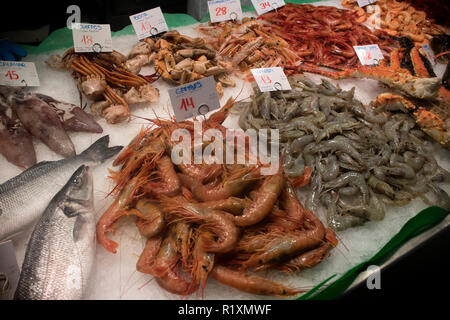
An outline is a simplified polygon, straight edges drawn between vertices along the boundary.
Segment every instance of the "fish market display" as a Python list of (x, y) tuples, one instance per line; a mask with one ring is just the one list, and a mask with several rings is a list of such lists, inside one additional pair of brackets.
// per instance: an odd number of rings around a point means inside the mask
[(50, 202), (35, 227), (28, 245), (18, 285), (15, 294), (15, 299), (20, 300), (76, 300), (81, 299), (86, 288), (94, 261), (95, 249), (95, 218), (93, 210), (93, 186), (92, 177), (89, 167), (82, 165), (71, 177), (67, 183)]
[(255, 19), (248, 18), (244, 18), (241, 23), (229, 21), (216, 24), (203, 25), (199, 26), (199, 30), (206, 35), (204, 39), (216, 49), (220, 58), (228, 63), (230, 67), (236, 74), (242, 78), (247, 78), (251, 77), (250, 69), (282, 66), (287, 74), (297, 69), (287, 69), (296, 65), (300, 60), (299, 56), (289, 48), (289, 43), (272, 32), (272, 28)]
[(363, 24), (357, 13), (328, 6), (298, 5), (289, 3), (277, 10), (269, 12), (259, 17), (270, 24), (273, 34), (282, 38), (290, 44), (290, 48), (303, 60), (316, 65), (324, 65), (336, 67), (355, 67), (360, 65), (358, 58), (352, 46), (360, 45), (377, 44), (387, 58), (392, 49), (393, 42), (385, 32), (381, 31), (373, 32)]
[(74, 105), (56, 100), (46, 95), (23, 92), (19, 87), (0, 87), (0, 151), (11, 163), (24, 168), (28, 168), (36, 164), (36, 157), (32, 140), (32, 136), (38, 138), (52, 150), (65, 157), (71, 157), (75, 155), (75, 147), (66, 131), (81, 132), (102, 133), (103, 131), (99, 124), (79, 107)]
[(441, 182), (450, 182), (450, 174), (438, 165), (432, 153), (429, 142), (412, 117), (401, 112), (396, 114), (393, 108), (379, 107), (373, 110), (366, 107), (354, 98), (354, 89), (345, 92), (325, 79), (318, 85), (302, 77), (298, 76), (289, 80), (294, 90), (283, 92), (257, 92), (250, 103), (244, 103), (239, 125), (244, 129), (253, 128), (259, 129), (268, 128), (279, 129), (281, 139), (286, 155), (284, 162), (284, 171), (293, 178), (304, 180), (305, 175), (310, 177), (310, 189), (305, 207), (315, 212), (321, 202), (328, 209), (328, 225), (336, 230), (342, 230), (372, 220), (384, 219), (386, 205), (402, 205), (419, 196), (430, 205), (437, 205), (450, 209), (450, 198), (436, 183)]
[(217, 57), (216, 50), (200, 38), (194, 38), (180, 34), (179, 32), (172, 30), (161, 35), (156, 42), (155, 47), (156, 56), (155, 57), (155, 69), (164, 80), (172, 84), (179, 85), (198, 80), (205, 77), (214, 76), (217, 82), (216, 87), (220, 97), (223, 95), (223, 86), (229, 87), (234, 87), (236, 82), (227, 75), (227, 69), (229, 66)]
[[(137, 270), (154, 276), (159, 286), (172, 293), (189, 296), (200, 288), (204, 290), (209, 275), (224, 284), (246, 292), (262, 295), (285, 296), (297, 294), (302, 291), (249, 272), (272, 269), (291, 272), (315, 266), (322, 261), (337, 244), (333, 231), (326, 228), (313, 212), (305, 209), (299, 201), (289, 180), (285, 179), (281, 166), (271, 175), (262, 175), (262, 167), (256, 165), (206, 164), (172, 164), (171, 151), (175, 147), (169, 138), (175, 129), (183, 129), (193, 137), (194, 123), (189, 121), (177, 123), (173, 121), (156, 119), (154, 123), (157, 127), (144, 129), (116, 159), (113, 165), (122, 165), (121, 170), (111, 173), (116, 185), (114, 192), (116, 198), (97, 223), (97, 240), (110, 252), (116, 253), (118, 244), (106, 236), (114, 229), (114, 224), (121, 216), (136, 216), (136, 226), (140, 234), (147, 238), (147, 243), (137, 263)], [(222, 109), (203, 122), (202, 131), (213, 128), (223, 132), (227, 131), (222, 125), (233, 104), (230, 99)], [(211, 147), (205, 140), (202, 145), (203, 150)], [(251, 158), (251, 154), (246, 153), (246, 159)], [(187, 280), (182, 274), (191, 276)]]
[(66, 69), (71, 72), (73, 76), (77, 81), (78, 86), (88, 99), (94, 101), (90, 106), (92, 114), (104, 117), (108, 123), (114, 124), (122, 122), (129, 119), (130, 115), (130, 111), (129, 104), (133, 104), (147, 102), (155, 102), (159, 100), (159, 90), (149, 84), (157, 79), (155, 75), (146, 77), (129, 72), (126, 64), (127, 58), (118, 52), (96, 54), (90, 53), (76, 53), (72, 47), (62, 57), (52, 56), (46, 61), (49, 66), (60, 69)]
[(419, 47), (426, 43), (435, 35), (447, 33), (445, 28), (436, 24), (433, 20), (428, 18), (425, 12), (414, 8), (411, 4), (405, 1), (387, 0), (379, 0), (372, 5), (366, 6), (363, 9), (358, 6), (357, 0), (345, 0), (341, 3), (344, 7), (354, 9), (357, 14), (361, 17), (359, 21), (364, 21), (373, 15), (376, 18), (371, 19), (369, 24), (384, 31), (392, 36), (405, 36), (410, 37)]
[(108, 148), (109, 136), (104, 136), (98, 140), (82, 153), (78, 155), (65, 159), (57, 161), (46, 161), (38, 163), (17, 176), (7, 181), (0, 185), (0, 240), (5, 240), (23, 231), (35, 223), (50, 201), (67, 181), (77, 168), (84, 164), (93, 167), (97, 166), (118, 153), (123, 148), (119, 146)]

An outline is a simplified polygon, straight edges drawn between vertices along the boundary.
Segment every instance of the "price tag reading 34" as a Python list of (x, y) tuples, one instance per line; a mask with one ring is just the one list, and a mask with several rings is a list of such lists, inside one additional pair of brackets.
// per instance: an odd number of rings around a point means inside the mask
[(384, 59), (384, 57), (378, 45), (374, 44), (374, 45), (357, 46), (353, 46), (354, 49), (362, 65), (377, 65), (379, 61)]
[(0, 62), (0, 85), (11, 86), (20, 86), (24, 87), (29, 86), (39, 86), (40, 84), (38, 76), (34, 62), (1, 61)]
[(225, 21), (230, 20), (239, 20), (243, 18), (241, 4), (240, 0), (213, 0), (208, 2), (208, 6), (210, 15), (210, 19), (213, 23)]
[(130, 16), (130, 20), (137, 35), (139, 40), (167, 31), (168, 31), (168, 27), (160, 6), (152, 9)]
[(263, 92), (282, 90), (290, 90), (292, 89), (286, 76), (282, 68), (280, 67), (275, 67), (271, 68), (250, 69), (260, 90)]
[(261, 15), (267, 12), (283, 7), (285, 4), (284, 0), (251, 0), (252, 3), (258, 15)]
[(218, 94), (216, 88), (216, 83), (213, 76), (211, 76), (206, 78), (177, 87), (169, 90), (169, 95), (176, 119), (179, 122), (191, 118), (195, 116), (204, 115), (213, 110), (221, 108)]
[(94, 24), (76, 23), (72, 23), (72, 32), (75, 52), (93, 52), (97, 53), (104, 52), (112, 52), (112, 44), (110, 26), (109, 24)]

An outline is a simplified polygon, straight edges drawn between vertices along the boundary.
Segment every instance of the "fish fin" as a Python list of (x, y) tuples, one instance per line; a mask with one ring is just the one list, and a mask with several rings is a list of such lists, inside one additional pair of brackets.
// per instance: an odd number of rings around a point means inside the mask
[(96, 163), (102, 163), (108, 159), (116, 155), (124, 146), (117, 146), (109, 148), (108, 146), (109, 142), (109, 135), (107, 135), (102, 137), (92, 144), (89, 148), (82, 152), (81, 156), (82, 156)]
[(75, 242), (77, 242), (81, 234), (83, 229), (86, 224), (86, 220), (82, 215), (78, 215), (78, 216), (76, 219), (73, 231), (73, 237)]

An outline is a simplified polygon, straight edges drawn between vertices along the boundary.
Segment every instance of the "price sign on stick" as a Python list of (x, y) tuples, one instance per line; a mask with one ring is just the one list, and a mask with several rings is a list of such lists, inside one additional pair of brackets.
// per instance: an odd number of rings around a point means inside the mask
[(97, 53), (104, 52), (112, 52), (112, 44), (110, 26), (109, 24), (96, 24), (76, 23), (72, 23), (72, 32), (75, 52), (93, 52)]
[(275, 67), (271, 68), (250, 69), (260, 90), (263, 92), (282, 90), (290, 90), (292, 89), (286, 76), (282, 68), (280, 67)]
[(34, 62), (1, 61), (0, 62), (0, 85), (11, 86), (19, 86), (23, 87), (30, 86), (39, 86), (40, 84), (38, 76)]
[(428, 44), (424, 44), (422, 47), (422, 48), (425, 53), (427, 57), (434, 66), (436, 63), (435, 59), (434, 58), (434, 54), (431, 48)]
[(218, 94), (216, 88), (216, 83), (213, 76), (211, 76), (206, 78), (183, 85), (169, 90), (169, 95), (176, 119), (179, 122), (195, 116), (204, 115), (213, 110), (221, 108)]
[(362, 65), (377, 65), (379, 61), (384, 59), (384, 57), (378, 45), (374, 44), (374, 45), (357, 46), (353, 46), (354, 49)]
[(378, 1), (376, 0), (357, 0), (359, 7), (363, 7), (374, 3)]
[(139, 40), (152, 36), (156, 35), (160, 33), (168, 31), (168, 27), (160, 6), (152, 9), (130, 16), (130, 20), (137, 35)]
[(239, 20), (243, 18), (241, 4), (240, 0), (213, 0), (208, 2), (208, 6), (210, 15), (210, 19), (212, 23), (225, 21), (230, 20)]
[(258, 15), (261, 15), (267, 12), (283, 7), (285, 4), (284, 0), (251, 0), (252, 3)]

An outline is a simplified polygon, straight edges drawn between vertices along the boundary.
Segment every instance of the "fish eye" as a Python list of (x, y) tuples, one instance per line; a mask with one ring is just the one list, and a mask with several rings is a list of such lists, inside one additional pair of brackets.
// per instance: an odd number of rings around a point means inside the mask
[(76, 186), (80, 186), (82, 181), (80, 181), (82, 180), (78, 177), (74, 179), (73, 182)]

